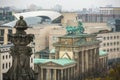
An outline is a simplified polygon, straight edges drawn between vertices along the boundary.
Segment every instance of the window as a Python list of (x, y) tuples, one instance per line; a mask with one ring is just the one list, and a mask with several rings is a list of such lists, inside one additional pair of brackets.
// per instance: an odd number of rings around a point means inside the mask
[(109, 40), (109, 37), (107, 37), (107, 40)]
[(9, 63), (9, 68), (11, 65), (9, 61)]
[(112, 39), (114, 37), (111, 36), (110, 38)]
[(112, 42), (110, 44), (112, 47)]
[(0, 36), (4, 36), (4, 29), (1, 29), (0, 32)]
[(4, 54), (3, 56), (3, 61), (4, 59)]
[(103, 45), (106, 46), (105, 42)]
[(119, 42), (117, 42), (117, 45), (119, 45)]
[(107, 52), (109, 52), (109, 49), (107, 49)]
[(112, 49), (109, 50), (112, 52)]
[(117, 48), (117, 51), (119, 51), (119, 48)]
[(105, 51), (106, 53), (106, 50), (102, 50)]
[(107, 46), (109, 46), (109, 43), (107, 43)]
[(116, 45), (116, 42), (114, 42), (114, 45)]
[(117, 39), (119, 39), (119, 36), (117, 36)]
[(114, 48), (114, 51), (116, 51), (116, 48)]
[(2, 69), (4, 69), (4, 64), (3, 62)]
[(116, 36), (114, 36), (114, 39), (116, 39)]
[(6, 62), (6, 64), (6, 69), (8, 66)]
[(107, 37), (104, 37), (104, 41), (106, 38)]

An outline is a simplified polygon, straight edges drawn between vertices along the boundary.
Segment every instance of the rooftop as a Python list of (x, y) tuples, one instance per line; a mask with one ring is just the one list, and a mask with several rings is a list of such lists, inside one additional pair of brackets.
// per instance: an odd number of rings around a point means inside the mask
[(99, 55), (102, 56), (107, 54), (108, 53), (102, 50), (99, 50)]
[(63, 66), (75, 63), (75, 61), (73, 60), (68, 59), (64, 58), (58, 59), (42, 59), (36, 58), (35, 60), (34, 58), (34, 63), (37, 64), (44, 64), (50, 62), (52, 62), (60, 65)]

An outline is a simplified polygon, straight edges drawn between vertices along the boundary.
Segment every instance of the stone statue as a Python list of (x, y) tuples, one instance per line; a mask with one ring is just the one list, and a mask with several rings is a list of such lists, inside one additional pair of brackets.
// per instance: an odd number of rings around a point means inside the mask
[(21, 19), (17, 21), (14, 27), (14, 28), (19, 27), (27, 27), (27, 23), (23, 20), (23, 16), (18, 17)]
[(5, 73), (3, 77), (5, 78), (2, 80), (35, 80), (34, 73), (34, 72), (30, 67), (30, 56), (32, 55), (32, 51), (31, 47), (27, 46), (33, 39), (34, 35), (32, 34), (25, 34), (27, 33), (23, 30), (26, 30), (28, 28), (26, 22), (24, 21), (22, 16), (20, 16), (20, 20), (17, 21), (15, 26), (13, 27), (16, 28), (16, 33), (14, 34), (7, 35), (9, 36), (11, 41), (14, 45), (10, 50), (11, 50), (10, 54), (12, 55), (13, 59), (12, 63), (12, 67), (10, 68), (6, 74)]

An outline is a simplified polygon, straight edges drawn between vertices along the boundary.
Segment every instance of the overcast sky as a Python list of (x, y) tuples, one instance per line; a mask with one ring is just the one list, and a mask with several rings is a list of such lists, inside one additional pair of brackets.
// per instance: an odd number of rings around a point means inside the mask
[(38, 6), (42, 6), (40, 7), (47, 9), (54, 7), (56, 4), (62, 5), (62, 9), (67, 10), (73, 10), (71, 9), (76, 10), (84, 8), (88, 8), (101, 7), (108, 5), (111, 5), (115, 7), (120, 7), (120, 0), (0, 0), (0, 7), (9, 6), (14, 6), (18, 8), (26, 8), (32, 4), (34, 4)]

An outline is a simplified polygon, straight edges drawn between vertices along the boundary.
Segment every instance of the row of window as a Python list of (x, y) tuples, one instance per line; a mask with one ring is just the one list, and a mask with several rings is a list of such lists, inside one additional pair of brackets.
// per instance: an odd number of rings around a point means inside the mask
[(2, 56), (4, 61), (4, 59), (8, 59), (9, 58), (10, 60), (11, 56), (12, 55), (4, 55)]
[(10, 62), (8, 63), (3, 63), (2, 68), (3, 69), (7, 69), (11, 67), (11, 63)]
[(103, 51), (107, 52), (111, 52), (120, 51), (120, 49), (118, 48), (113, 48), (109, 49), (106, 49)]
[(9, 51), (11, 49), (9, 48), (4, 48), (0, 49), (0, 51)]
[(111, 46), (116, 45), (120, 45), (120, 42), (111, 42), (109, 43), (104, 43), (103, 46)]
[(108, 40), (115, 39), (119, 39), (119, 36), (106, 36), (108, 37), (104, 37), (104, 40)]

